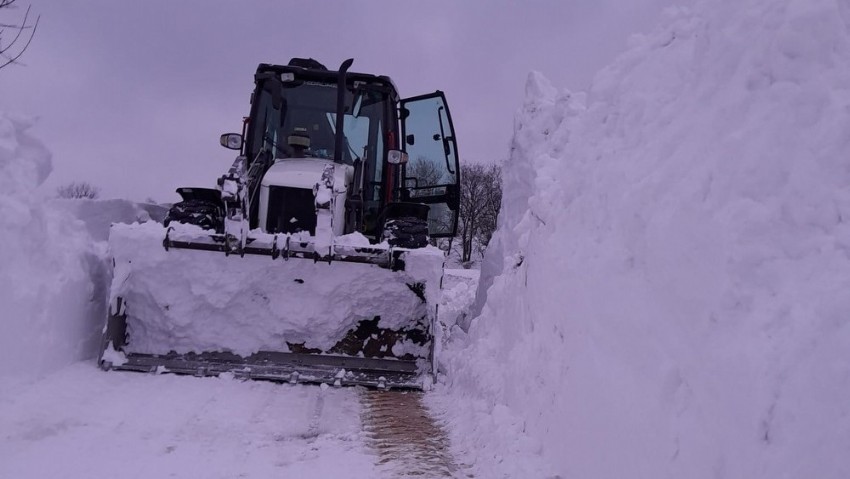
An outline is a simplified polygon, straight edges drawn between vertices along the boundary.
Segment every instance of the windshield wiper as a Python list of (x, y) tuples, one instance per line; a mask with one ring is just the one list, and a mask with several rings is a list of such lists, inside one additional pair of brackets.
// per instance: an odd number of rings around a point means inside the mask
[(284, 156), (288, 156), (288, 152), (283, 149), (282, 147), (278, 146), (277, 142), (267, 134), (263, 136), (264, 140), (271, 144), (272, 147), (278, 152)]

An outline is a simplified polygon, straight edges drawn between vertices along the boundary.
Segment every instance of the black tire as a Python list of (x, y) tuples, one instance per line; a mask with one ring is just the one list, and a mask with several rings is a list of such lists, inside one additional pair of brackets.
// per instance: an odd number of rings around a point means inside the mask
[(396, 246), (406, 248), (418, 248), (425, 247), (429, 242), (427, 220), (414, 217), (401, 217), (387, 220), (384, 227), (382, 239), (387, 241), (392, 246)]
[(174, 204), (169, 210), (163, 222), (166, 227), (172, 222), (195, 225), (208, 230), (212, 230), (219, 233), (223, 232), (223, 212), (220, 206), (212, 202), (195, 199), (178, 202)]

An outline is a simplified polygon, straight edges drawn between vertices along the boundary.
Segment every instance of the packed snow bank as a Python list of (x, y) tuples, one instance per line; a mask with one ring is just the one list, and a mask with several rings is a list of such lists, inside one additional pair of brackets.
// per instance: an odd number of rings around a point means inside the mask
[[(481, 271), (486, 297), (465, 341), (459, 333), (446, 350), (445, 414), (461, 447), (491, 455), (498, 433), (527, 434), (526, 450), (536, 450), (564, 477), (764, 477), (850, 477), (850, 282), (850, 4), (826, 0), (721, 0), (701, 3), (693, 10), (670, 10), (664, 25), (650, 35), (634, 38), (628, 51), (596, 78), (587, 99), (556, 90), (539, 74), (529, 76), (527, 102), (518, 116), (511, 160), (504, 166), (505, 210)], [(478, 417), (502, 417), (501, 421), (471, 422), (465, 409), (448, 405), (478, 404)], [(501, 453), (507, 455), (521, 446), (507, 443)]]
[[(464, 458), (463, 462), (468, 466), (463, 472), (470, 477), (495, 478), (554, 478), (553, 469), (539, 455), (539, 443), (523, 433), (523, 421), (503, 405), (493, 405), (491, 398), (477, 397), (468, 394), (460, 399), (443, 388), (433, 394), (427, 394), (424, 399), (436, 420), (451, 425), (446, 430), (453, 446), (455, 456)], [(479, 278), (479, 271), (470, 269), (446, 269), (444, 277), (443, 299), (440, 304), (440, 325), (453, 332), (443, 335), (442, 347), (449, 347), (448, 354), (458, 360), (456, 355), (467, 339), (461, 327), (468, 323), (470, 308), (475, 298), (475, 291)], [(438, 357), (445, 353), (439, 352)]]
[(167, 208), (159, 205), (133, 202), (128, 200), (118, 199), (93, 200), (89, 199), (58, 199), (50, 201), (50, 207), (60, 209), (68, 212), (77, 218), (83, 221), (89, 234), (94, 241), (107, 241), (110, 229), (111, 223), (128, 223), (154, 221), (162, 222), (167, 212)]
[(123, 200), (43, 200), (36, 190), (52, 171), (51, 156), (45, 146), (28, 134), (30, 122), (0, 114), (0, 245), (0, 340), (0, 377), (27, 377), (36, 376), (78, 360), (96, 356), (101, 332), (106, 316), (106, 298), (110, 271), (105, 259), (105, 242), (111, 221), (133, 222), (159, 216), (161, 208), (151, 205), (139, 205)]
[[(417, 325), (425, 326), (433, 315), (434, 299), (426, 303), (410, 286), (422, 284), (428, 297), (439, 289), (443, 253), (435, 248), (411, 251), (405, 255), (406, 269), (396, 272), (373, 265), (336, 261), (331, 264), (302, 259), (274, 260), (269, 256), (246, 255), (242, 257), (215, 252), (162, 248), (166, 229), (157, 223), (114, 225), (110, 237), (110, 253), (116, 264), (112, 290), (113, 297), (120, 297), (127, 303), (128, 351), (142, 353), (227, 351), (246, 356), (261, 350), (288, 351), (287, 343), (328, 351), (362, 320), (380, 316), (378, 327), (396, 330)], [(186, 225), (173, 225), (172, 237), (182, 234), (205, 234), (199, 228)], [(397, 343), (392, 352), (401, 354), (416, 345)], [(410, 349), (415, 356), (425, 356), (424, 352)]]
[(474, 300), (480, 274), (480, 270), (470, 269), (451, 268), (445, 270), (443, 280), (443, 290), (440, 302), (439, 317), (442, 327), (447, 330), (458, 324), (466, 326), (469, 320), (469, 307)]
[(42, 144), (27, 134), (30, 123), (0, 114), (0, 245), (0, 330), (0, 377), (24, 377), (38, 375), (77, 360), (95, 355), (97, 343), (104, 316), (106, 271), (81, 223), (58, 209), (44, 205), (34, 192), (51, 171), (50, 153)]

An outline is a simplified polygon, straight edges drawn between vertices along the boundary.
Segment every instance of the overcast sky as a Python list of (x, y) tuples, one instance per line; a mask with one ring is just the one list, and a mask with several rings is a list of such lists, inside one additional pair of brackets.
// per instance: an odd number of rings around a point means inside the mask
[[(292, 57), (312, 57), (335, 70), (344, 58), (355, 58), (352, 71), (390, 75), (404, 97), (440, 90), (445, 91), (456, 127), (461, 161), (501, 161), (507, 158), (514, 113), (521, 104), (528, 71), (541, 70), (558, 88), (586, 89), (594, 74), (622, 50), (629, 35), (651, 29), (663, 7), (677, 0), (575, 0), (510, 2), (496, 1), (349, 1), (99, 0), (17, 0), (22, 8), (29, 2), (41, 18), (37, 34), (20, 65), (0, 69), (0, 110), (39, 119), (33, 132), (53, 151), (54, 171), (44, 188), (86, 179), (101, 188), (103, 196), (174, 201), (178, 186), (213, 186), (215, 178), (226, 171), (235, 155), (217, 144), (222, 132), (240, 131), (241, 119), (247, 112), (257, 63), (286, 63)], [(0, 13), (0, 24), (14, 21), (24, 9)]]

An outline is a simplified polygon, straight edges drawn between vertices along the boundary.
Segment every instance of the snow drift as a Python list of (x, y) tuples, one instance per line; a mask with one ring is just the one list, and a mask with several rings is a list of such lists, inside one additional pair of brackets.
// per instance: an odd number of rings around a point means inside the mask
[(68, 215), (44, 205), (34, 192), (52, 170), (50, 154), (41, 143), (27, 134), (28, 122), (0, 114), (0, 245), (0, 295), (2, 334), (0, 338), (0, 377), (37, 375), (95, 353), (100, 321), (94, 321), (104, 302), (98, 295), (98, 282), (104, 284), (102, 267), (81, 224)]
[(52, 201), (49, 207), (60, 209), (69, 213), (84, 223), (86, 231), (94, 242), (107, 242), (112, 223), (118, 222), (123, 223), (146, 222), (151, 221), (162, 222), (168, 210), (166, 206), (146, 203), (138, 203), (123, 199), (61, 199)]
[(45, 200), (36, 191), (52, 170), (51, 155), (44, 145), (27, 133), (32, 123), (0, 113), (0, 242), (3, 246), (0, 250), (0, 378), (36, 376), (81, 359), (95, 358), (105, 317), (106, 293), (109, 272), (105, 260), (105, 244), (96, 241), (105, 239), (110, 221), (130, 221), (146, 219), (147, 213), (129, 202), (121, 200), (98, 201), (80, 200)]
[[(565, 477), (841, 478), (850, 476), (850, 291), (850, 3), (831, 0), (720, 0), (702, 2), (692, 10), (669, 9), (663, 27), (632, 40), (628, 50), (598, 75), (586, 97), (556, 90), (539, 73), (529, 76), (526, 104), (517, 116), (511, 160), (504, 167), (505, 208), (482, 270), (479, 310), (465, 340), (455, 333), (444, 364), (448, 385), (436, 403), (458, 429), (453, 437), (461, 447), (493, 455), (493, 430), (527, 433), (524, 444), (508, 443), (503, 447), (538, 452)], [(461, 397), (478, 409), (459, 407)], [(464, 414), (483, 419), (474, 425)]]

